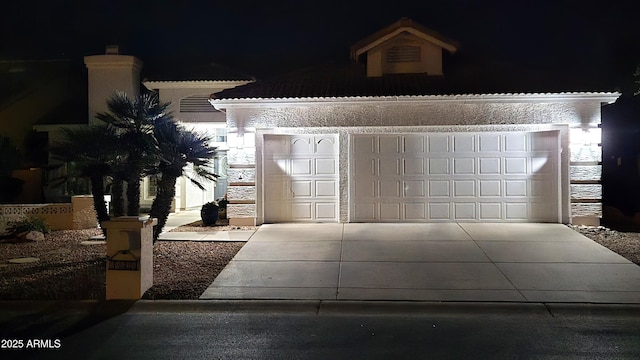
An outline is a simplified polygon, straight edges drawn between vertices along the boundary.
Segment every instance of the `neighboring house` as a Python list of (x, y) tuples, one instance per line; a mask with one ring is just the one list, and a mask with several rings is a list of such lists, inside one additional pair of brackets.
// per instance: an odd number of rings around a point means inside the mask
[(51, 139), (50, 131), (61, 126), (76, 126), (86, 121), (86, 80), (77, 69), (77, 64), (73, 61), (62, 59), (50, 60), (0, 60), (0, 133), (9, 137), (19, 148), (23, 157), (23, 169), (14, 171), (13, 176), (24, 180), (23, 190), (13, 201), (21, 203), (34, 203), (60, 201), (69, 201), (69, 192), (75, 189), (60, 187), (53, 188), (48, 180), (58, 177), (64, 169), (59, 169), (51, 165), (48, 158), (47, 146)]
[[(215, 183), (203, 184), (208, 188), (203, 191), (184, 178), (178, 179), (173, 211), (198, 208), (204, 203), (224, 196), (226, 192), (226, 127), (224, 114), (211, 106), (208, 102), (208, 98), (211, 93), (243, 85), (253, 80), (250, 77), (230, 71), (214, 64), (198, 67), (191, 66), (187, 69), (190, 73), (175, 71), (178, 67), (170, 64), (163, 64), (164, 69), (152, 69), (146, 73), (142, 84), (149, 90), (158, 92), (160, 102), (171, 102), (170, 109), (174, 117), (188, 127), (212, 136), (213, 143), (209, 144), (217, 148), (218, 153), (213, 165), (215, 171), (221, 178)], [(120, 55), (117, 46), (108, 46), (105, 55), (94, 55), (85, 57), (85, 63), (88, 69), (89, 117), (93, 121), (100, 121), (94, 118), (97, 113), (108, 111), (106, 101), (116, 91), (123, 91), (133, 98), (140, 93), (140, 80), (143, 64), (141, 60), (133, 56)], [(141, 183), (141, 208), (150, 207), (156, 192), (155, 178), (145, 178)]]
[(518, 73), (505, 73), (498, 79), (494, 73), (471, 70), (454, 62), (459, 44), (408, 19), (402, 19), (352, 46), (350, 63), (309, 69), (271, 80), (256, 82), (214, 93), (209, 103), (226, 114), (228, 153), (228, 216), (232, 225), (295, 221), (318, 222), (542, 222), (598, 224), (602, 211), (600, 128), (602, 104), (614, 102), (620, 94), (596, 89), (569, 88), (553, 92), (537, 78), (529, 79)]

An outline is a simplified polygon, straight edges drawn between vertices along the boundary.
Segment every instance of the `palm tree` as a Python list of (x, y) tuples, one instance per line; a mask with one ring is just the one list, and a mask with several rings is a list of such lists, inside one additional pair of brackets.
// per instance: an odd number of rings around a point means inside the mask
[[(214, 181), (218, 177), (210, 166), (210, 162), (216, 153), (215, 148), (208, 145), (211, 140), (209, 136), (187, 129), (173, 121), (156, 123), (155, 134), (158, 141), (161, 155), (161, 159), (157, 169), (159, 176), (157, 183), (157, 193), (151, 207), (150, 216), (158, 219), (158, 224), (154, 229), (154, 241), (157, 240), (165, 225), (175, 193), (177, 177), (184, 176), (191, 180), (195, 185), (204, 190), (203, 181)], [(188, 165), (193, 165), (193, 174), (186, 171)]]
[[(156, 124), (172, 121), (172, 117), (168, 112), (169, 103), (160, 103), (155, 94), (144, 93), (131, 101), (124, 92), (117, 92), (106, 101), (109, 112), (97, 114), (97, 118), (118, 129), (120, 145), (127, 153), (123, 163), (123, 167), (116, 178), (122, 177), (127, 184), (126, 194), (127, 202), (127, 216), (138, 216), (140, 207), (140, 189), (139, 184), (143, 177), (152, 172), (159, 160), (159, 151), (158, 142), (154, 134), (154, 128)], [(114, 196), (121, 196), (117, 192)]]
[(97, 125), (74, 128), (61, 128), (63, 138), (55, 143), (50, 150), (53, 156), (59, 160), (75, 163), (80, 176), (85, 176), (90, 179), (91, 187), (97, 219), (100, 226), (105, 221), (109, 220), (109, 216), (105, 201), (105, 179), (112, 174), (113, 170), (124, 154), (118, 143), (118, 136), (114, 127), (106, 125)]

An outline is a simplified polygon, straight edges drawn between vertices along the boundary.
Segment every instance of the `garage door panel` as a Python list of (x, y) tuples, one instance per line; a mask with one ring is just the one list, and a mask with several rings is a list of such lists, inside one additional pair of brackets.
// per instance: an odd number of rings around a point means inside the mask
[(472, 220), (477, 218), (476, 213), (476, 202), (469, 202), (465, 203), (461, 202), (462, 203), (454, 203), (454, 220)]
[(453, 164), (454, 174), (459, 175), (471, 175), (475, 174), (475, 158), (453, 158)]
[(429, 136), (428, 140), (428, 144), (429, 153), (448, 153), (450, 148), (450, 140), (448, 135), (436, 134)]
[(379, 159), (377, 163), (378, 173), (386, 176), (389, 175), (401, 175), (400, 168), (400, 158), (385, 158), (383, 159)]
[(299, 156), (308, 156), (313, 154), (313, 140), (308, 137), (301, 137), (293, 136), (291, 140), (291, 148), (290, 153)]
[(506, 198), (513, 197), (527, 197), (527, 180), (504, 180), (505, 188), (504, 193)]
[(288, 172), (288, 159), (264, 159), (265, 167), (265, 175), (269, 176), (280, 175), (286, 175)]
[(313, 195), (312, 190), (313, 181), (309, 180), (296, 180), (291, 182), (291, 189), (293, 193), (294, 198), (306, 197), (310, 197)]
[(516, 133), (514, 134), (505, 134), (505, 152), (527, 152), (527, 135), (520, 133)]
[(537, 156), (531, 158), (531, 174), (537, 174), (550, 175), (554, 172), (554, 167), (553, 160), (548, 156)]
[(479, 219), (487, 221), (495, 221), (503, 219), (503, 215), (502, 211), (503, 205), (501, 202), (483, 202), (478, 204), (479, 206)]
[(435, 198), (440, 197), (444, 197), (449, 198), (451, 195), (450, 187), (451, 188), (449, 180), (429, 180), (429, 197), (433, 197)]
[(323, 220), (332, 221), (338, 217), (336, 205), (332, 202), (325, 203), (321, 202), (315, 202), (315, 220)]
[(426, 193), (425, 189), (426, 185), (424, 180), (404, 180), (403, 183), (404, 197), (425, 197)]
[(511, 220), (528, 221), (528, 216), (527, 209), (528, 207), (526, 202), (506, 202), (505, 205), (505, 217), (507, 220)]
[(502, 136), (498, 134), (494, 134), (482, 134), (478, 136), (479, 142), (479, 152), (498, 152), (502, 151)]
[(315, 168), (314, 175), (326, 175), (335, 176), (338, 172), (337, 159), (331, 158), (328, 159), (324, 158), (319, 159), (315, 159)]
[(419, 135), (404, 135), (403, 138), (403, 152), (409, 154), (423, 154), (426, 148), (426, 144), (425, 136)]
[(454, 180), (453, 183), (454, 191), (453, 189), (454, 198), (461, 197), (467, 197), (472, 196), (470, 197), (477, 195), (475, 190), (476, 184), (474, 180)]
[(401, 218), (401, 214), (400, 209), (401, 203), (381, 203), (379, 211), (380, 211), (380, 219), (383, 221), (399, 221)]
[(450, 203), (448, 202), (442, 203), (432, 202), (428, 204), (428, 220), (450, 220), (451, 218)]
[(291, 162), (291, 172), (290, 170), (291, 175), (312, 175), (312, 160), (310, 159), (292, 159)]
[(376, 209), (378, 204), (371, 201), (372, 202), (357, 201), (353, 206), (354, 217), (359, 221), (374, 221), (378, 220)]
[(319, 198), (328, 197), (336, 197), (338, 194), (338, 186), (337, 181), (333, 181), (329, 180), (325, 181), (321, 180), (315, 180), (315, 197)]
[(402, 175), (425, 175), (425, 158), (406, 158), (402, 160)]
[(475, 136), (468, 134), (458, 134), (453, 137), (454, 141), (454, 145), (453, 150), (454, 153), (469, 152), (475, 152)]
[(316, 149), (315, 154), (326, 154), (333, 155), (338, 153), (337, 142), (334, 136), (324, 136), (320, 135), (314, 137)]
[[(352, 205), (357, 204), (362, 211), (351, 210), (352, 221), (387, 221), (399, 215), (402, 221), (559, 221), (559, 131), (546, 132), (414, 134), (378, 135), (353, 135), (354, 145), (367, 143), (367, 147), (359, 146), (369, 157), (359, 154), (357, 146), (351, 147), (351, 185)], [(378, 153), (372, 152), (369, 146), (377, 141), (380, 145)], [(358, 212), (366, 213), (367, 219), (359, 218)], [(362, 210), (364, 201), (367, 205), (367, 211)], [(402, 153), (396, 153), (398, 143)], [(395, 202), (398, 206), (387, 205)], [(367, 164), (373, 161), (375, 165)]]
[(400, 154), (400, 138), (396, 136), (379, 136), (379, 153), (384, 154)]
[(422, 203), (404, 203), (404, 211), (405, 219), (411, 221), (425, 221), (427, 218), (427, 212), (426, 205), (423, 201)]
[(451, 173), (450, 168), (450, 158), (428, 158), (427, 160), (429, 165), (428, 174), (431, 175), (448, 175)]
[(379, 183), (379, 193), (381, 198), (386, 198), (391, 197), (395, 198), (400, 196), (400, 180), (396, 179), (391, 179), (387, 180), (379, 180), (378, 185)]
[(479, 197), (498, 197), (502, 196), (502, 180), (479, 180)]
[(314, 204), (313, 202), (296, 202), (291, 204), (291, 210), (292, 212), (291, 219), (295, 221), (308, 221), (313, 220), (312, 213), (313, 215), (313, 211), (312, 211)]

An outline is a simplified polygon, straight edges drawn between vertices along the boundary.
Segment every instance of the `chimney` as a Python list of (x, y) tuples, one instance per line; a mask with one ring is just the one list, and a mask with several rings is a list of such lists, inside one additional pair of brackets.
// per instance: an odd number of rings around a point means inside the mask
[(105, 54), (108, 55), (119, 55), (119, 46), (117, 45), (107, 45), (106, 47)]

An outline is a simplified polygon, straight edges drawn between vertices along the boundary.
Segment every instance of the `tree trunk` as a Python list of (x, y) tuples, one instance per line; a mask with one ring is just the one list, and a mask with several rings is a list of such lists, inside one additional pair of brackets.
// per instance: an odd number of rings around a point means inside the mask
[(138, 216), (140, 209), (140, 177), (131, 177), (127, 182), (127, 187), (126, 191), (127, 197), (127, 216)]
[(112, 187), (111, 191), (112, 197), (112, 212), (115, 217), (123, 216), (125, 214), (124, 197), (123, 198), (124, 190), (124, 183), (122, 179), (118, 178), (114, 178)]
[(93, 197), (94, 207), (99, 225), (104, 235), (106, 236), (106, 229), (102, 226), (103, 222), (109, 220), (108, 210), (106, 207), (104, 187), (104, 179), (102, 175), (96, 175), (91, 177), (91, 189)]
[(177, 177), (165, 176), (157, 180), (157, 193), (150, 210), (150, 217), (158, 219), (158, 224), (154, 227), (153, 234), (154, 243), (157, 240), (165, 225), (166, 225), (167, 219), (171, 209), (171, 204), (175, 195), (175, 188)]

